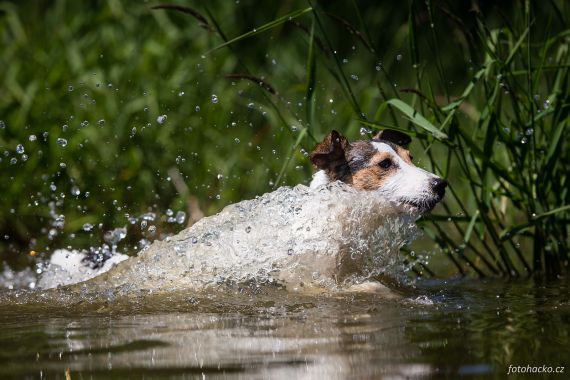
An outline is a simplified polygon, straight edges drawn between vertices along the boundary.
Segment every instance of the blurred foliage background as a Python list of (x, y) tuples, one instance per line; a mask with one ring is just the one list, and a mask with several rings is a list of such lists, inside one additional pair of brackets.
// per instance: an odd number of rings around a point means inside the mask
[(352, 139), (367, 138), (376, 128), (389, 127), (405, 130), (416, 137), (411, 146), (417, 165), (447, 177), (452, 184), (445, 203), (420, 222), (426, 235), (403, 253), (416, 273), (426, 275), (472, 274), (518, 276), (537, 272), (558, 275), (568, 266), (568, 140), (564, 132), (568, 121), (570, 6), (567, 1), (524, 2), (380, 1), (287, 1), (264, 3), (246, 0), (197, 2), (192, 0), (154, 9), (160, 1), (50, 1), (0, 1), (0, 261), (22, 268), (48, 258), (51, 250), (62, 247), (83, 248), (118, 243), (121, 250), (133, 253), (153, 240), (178, 231), (200, 215), (216, 213), (227, 204), (254, 197), (282, 185), (309, 184), (312, 169), (307, 156), (316, 142), (334, 127)]

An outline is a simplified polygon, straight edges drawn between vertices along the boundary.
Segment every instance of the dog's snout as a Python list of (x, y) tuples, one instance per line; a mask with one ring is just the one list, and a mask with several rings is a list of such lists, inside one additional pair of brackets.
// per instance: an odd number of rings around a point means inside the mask
[(432, 190), (439, 198), (443, 198), (445, 194), (445, 190), (448, 184), (449, 183), (445, 180), (440, 178), (435, 178), (431, 180)]

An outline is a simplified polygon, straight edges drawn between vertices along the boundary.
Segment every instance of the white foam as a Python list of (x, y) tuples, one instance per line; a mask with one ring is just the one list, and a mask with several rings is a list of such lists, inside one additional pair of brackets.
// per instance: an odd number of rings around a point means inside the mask
[(82, 282), (100, 275), (108, 271), (121, 262), (127, 259), (127, 255), (116, 253), (104, 262), (103, 266), (96, 268), (92, 268), (84, 262), (85, 256), (84, 252), (71, 251), (64, 249), (60, 249), (53, 252), (48, 265), (40, 277), (37, 285), (39, 288), (46, 289)]
[(364, 281), (376, 275), (398, 276), (402, 273), (398, 250), (417, 236), (416, 216), (401, 213), (401, 209), (381, 197), (375, 192), (359, 191), (339, 182), (315, 190), (299, 184), (295, 188), (284, 187), (257, 198), (230, 205), (214, 216), (204, 218), (191, 227), (164, 241), (157, 241), (138, 256), (125, 261), (109, 272), (86, 283), (90, 288), (103, 290), (119, 286), (132, 290), (173, 291), (201, 289), (239, 284), (261, 285), (266, 284), (280, 284), (291, 290), (314, 288), (335, 289)]

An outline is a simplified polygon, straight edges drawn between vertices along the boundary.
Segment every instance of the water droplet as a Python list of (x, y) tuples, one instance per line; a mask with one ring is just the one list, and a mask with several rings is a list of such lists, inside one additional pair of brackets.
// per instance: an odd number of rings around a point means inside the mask
[(24, 146), (22, 144), (18, 144), (16, 147), (16, 152), (19, 154), (23, 154), (25, 151)]
[(98, 120), (97, 124), (100, 126), (103, 126), (105, 124), (105, 120), (103, 119), (99, 119), (101, 120)]
[(195, 237), (192, 237), (191, 240), (192, 244), (196, 244), (198, 241), (199, 240)]
[(66, 164), (63, 162), (62, 162), (59, 164), (60, 168), (66, 168)]
[(247, 107), (251, 109), (252, 109), (256, 106), (255, 105), (253, 102), (249, 102), (251, 103), (248, 103)]
[(62, 138), (58, 138), (57, 140), (57, 144), (62, 147), (66, 147), (68, 143), (66, 139)]
[(162, 124), (166, 122), (167, 118), (167, 115), (161, 115), (157, 117), (157, 120), (156, 120), (158, 124)]
[(21, 160), (25, 162), (26, 161), (28, 160), (28, 155), (26, 154), (22, 154), (21, 159)]
[(142, 215), (141, 214), (141, 219), (143, 219), (149, 221), (154, 221), (156, 218), (156, 214), (151, 212), (149, 212)]
[(110, 231), (105, 232), (104, 239), (107, 242), (112, 244), (116, 244), (127, 236), (127, 230), (126, 226), (124, 227), (119, 227), (114, 229)]
[(239, 144), (240, 143), (240, 139), (239, 138), (235, 138), (234, 140), (236, 144)]
[(178, 211), (176, 214), (176, 223), (179, 224), (184, 224), (184, 223), (186, 219), (186, 213), (183, 211)]
[(219, 194), (218, 194), (214, 197), (218, 200), (222, 199), (221, 198), (221, 195)]
[(181, 97), (185, 95), (185, 92), (184, 91), (180, 91), (178, 94), (179, 97)]
[(525, 131), (525, 135), (529, 136), (533, 135), (534, 131), (534, 129), (532, 128), (527, 128)]
[(398, 54), (396, 57), (397, 62), (398, 61), (401, 61), (403, 57), (402, 54)]
[(48, 233), (48, 238), (51, 240), (55, 237), (57, 236), (57, 230), (55, 229), (50, 229)]
[(85, 223), (82, 228), (84, 230), (82, 231), (88, 232), (92, 231), (94, 227), (93, 225), (89, 223)]
[(71, 85), (68, 86), (68, 91), (71, 92), (74, 90), (73, 86)]
[(148, 224), (149, 223), (145, 220), (142, 220), (140, 224), (141, 231), (142, 230), (143, 230), (147, 228)]
[(37, 136), (33, 134), (29, 136), (29, 141), (32, 142), (37, 140)]
[(200, 106), (196, 106), (195, 109), (196, 112), (200, 112), (201, 109)]
[(81, 193), (80, 189), (77, 186), (73, 186), (71, 189), (71, 194), (75, 196), (79, 196)]
[(250, 233), (251, 231), (251, 227), (249, 226), (247, 226), (245, 230), (246, 233)]
[(65, 132), (68, 130), (68, 125), (66, 124), (65, 123), (62, 127), (62, 131)]
[(223, 178), (224, 178), (222, 174), (218, 174), (217, 177), (218, 180), (223, 180)]
[(13, 165), (17, 163), (17, 158), (13, 157), (10, 159), (10, 164)]
[(363, 136), (368, 135), (366, 134), (371, 133), (371, 131), (363, 127), (361, 127), (360, 130), (360, 135)]
[(352, 73), (351, 77), (353, 80), (358, 81), (359, 79), (359, 77), (357, 75), (353, 74)]
[(217, 104), (218, 103), (218, 99), (217, 95), (213, 94), (211, 96), (211, 100), (213, 104)]
[(5, 129), (6, 125), (4, 121), (2, 120), (0, 120), (0, 129)]
[(543, 106), (543, 107), (545, 110), (550, 108), (551, 104), (550, 99), (549, 101), (548, 99), (544, 101)]
[(288, 255), (292, 255), (294, 252), (292, 248), (289, 248), (287, 252)]

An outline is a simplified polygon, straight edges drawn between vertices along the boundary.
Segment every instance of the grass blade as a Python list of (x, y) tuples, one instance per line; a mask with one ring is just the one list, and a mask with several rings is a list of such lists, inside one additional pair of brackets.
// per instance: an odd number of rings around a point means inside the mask
[(311, 27), (307, 62), (306, 87), (306, 121), (309, 128), (312, 129), (314, 122), (314, 115), (315, 101), (314, 96), (315, 90), (316, 74), (315, 43), (315, 20), (313, 16), (313, 20)]
[(422, 116), (419, 112), (415, 110), (410, 106), (402, 101), (394, 98), (387, 101), (387, 103), (391, 105), (397, 109), (405, 115), (407, 119), (417, 126), (431, 133), (432, 136), (439, 140), (444, 140), (448, 139), (447, 134), (443, 133), (430, 122)]
[(549, 211), (539, 214), (535, 216), (530, 220), (526, 222), (516, 225), (501, 232), (500, 237), (502, 241), (509, 239), (516, 234), (520, 234), (525, 231), (532, 227), (536, 224), (543, 219), (556, 214), (562, 212), (570, 210), (570, 205), (565, 205)]
[(204, 53), (205, 56), (215, 51), (234, 43), (265, 32), (274, 28), (286, 22), (290, 21), (303, 15), (304, 14), (312, 11), (312, 7), (308, 7), (308, 8), (297, 10), (274, 20), (259, 27), (255, 28), (251, 31), (238, 36), (211, 49)]

